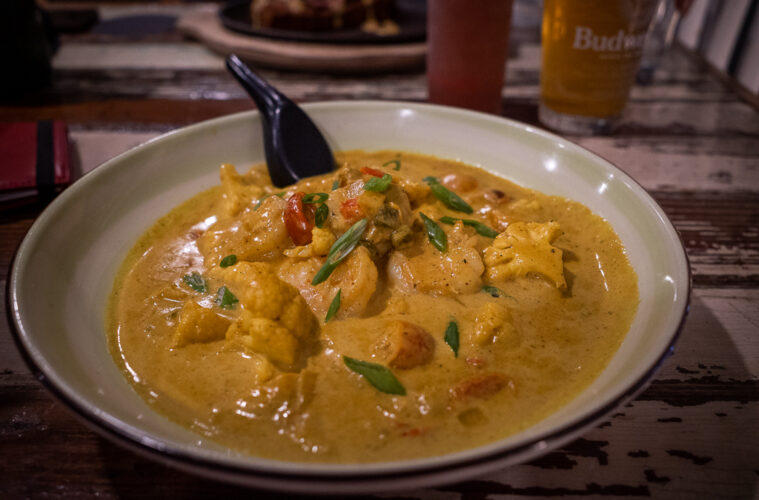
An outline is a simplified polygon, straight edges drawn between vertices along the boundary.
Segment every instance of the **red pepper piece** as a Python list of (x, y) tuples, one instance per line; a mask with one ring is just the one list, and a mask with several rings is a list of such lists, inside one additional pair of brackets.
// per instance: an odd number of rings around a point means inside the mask
[(353, 221), (360, 219), (363, 215), (362, 209), (359, 205), (357, 198), (351, 198), (342, 202), (340, 206), (340, 211), (342, 215), (346, 220)]
[(288, 199), (286, 207), (284, 211), (284, 220), (288, 233), (295, 245), (300, 246), (306, 245), (310, 243), (312, 239), (312, 231), (314, 224), (307, 216), (303, 206), (302, 200), (305, 194), (302, 192), (297, 192)]
[(367, 166), (363, 166), (360, 170), (363, 174), (370, 175), (375, 177), (382, 178), (385, 174), (385, 173), (377, 169), (372, 168)]

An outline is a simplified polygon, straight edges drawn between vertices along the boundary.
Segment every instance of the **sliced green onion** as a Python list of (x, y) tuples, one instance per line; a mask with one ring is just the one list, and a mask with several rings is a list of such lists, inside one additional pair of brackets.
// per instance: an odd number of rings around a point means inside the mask
[(341, 289), (339, 289), (337, 293), (333, 299), (328, 309), (325, 319), (325, 323), (330, 321), (336, 314), (339, 308), (341, 300)]
[(499, 235), (498, 231), (497, 231), (478, 221), (469, 219), (463, 219), (463, 223), (468, 226), (473, 227), (477, 233), (483, 236), (490, 238), (495, 238)]
[(206, 292), (207, 288), (205, 280), (202, 275), (197, 272), (194, 272), (191, 274), (184, 275), (183, 280), (190, 288), (197, 292), (202, 293)]
[(224, 309), (233, 309), (236, 303), (240, 302), (235, 295), (231, 293), (226, 286), (223, 286), (218, 290), (215, 301), (218, 306)]
[(309, 204), (317, 204), (325, 202), (329, 197), (328, 193), (318, 192), (316, 193), (309, 193), (303, 196), (302, 203)]
[(340, 184), (340, 182), (339, 180), (335, 180), (332, 185), (331, 190), (333, 191), (339, 188)]
[(322, 228), (329, 214), (329, 210), (326, 204), (321, 203), (317, 208), (315, 214), (315, 224), (318, 228)]
[(369, 221), (365, 218), (358, 221), (341, 236), (332, 246), (327, 256), (325, 263), (319, 270), (314, 277), (311, 284), (315, 286), (324, 281), (328, 278), (337, 266), (355, 247), (358, 243)]
[(486, 285), (482, 287), (482, 291), (487, 293), (491, 295), (492, 297), (496, 298), (503, 297), (511, 299), (517, 302), (517, 299), (498, 288), (490, 285)]
[(225, 268), (233, 265), (237, 263), (237, 258), (235, 254), (231, 254), (226, 256), (220, 261), (219, 265), (221, 268)]
[(395, 165), (393, 169), (396, 171), (400, 170), (401, 166), (401, 161), (398, 159), (394, 159), (386, 162), (382, 165), (384, 167), (392, 165)]
[(373, 386), (380, 391), (389, 394), (402, 395), (406, 395), (406, 390), (390, 370), (381, 365), (359, 360), (345, 356), (342, 356), (345, 365), (353, 371), (361, 375)]
[(442, 252), (447, 252), (447, 236), (440, 226), (424, 214), (420, 212), (420, 215), (424, 223), (429, 240), (436, 248)]
[(438, 179), (429, 175), (423, 179), (430, 187), (434, 195), (449, 208), (453, 210), (463, 212), (469, 214), (473, 212), (472, 207), (465, 201), (455, 193), (439, 183)]
[(454, 353), (454, 356), (457, 357), (459, 348), (459, 332), (457, 324), (455, 321), (450, 321), (447, 327), (444, 335), (444, 339), (446, 343), (450, 346)]
[(439, 218), (439, 221), (450, 225), (454, 225), (457, 221), (461, 220), (463, 224), (474, 228), (477, 233), (484, 236), (491, 238), (497, 237), (500, 234), (495, 230), (480, 222), (476, 220), (470, 219), (460, 219), (447, 216)]
[(364, 185), (364, 189), (368, 191), (381, 192), (385, 192), (389, 187), (392, 181), (392, 177), (388, 174), (384, 174), (381, 178), (375, 177), (370, 178)]

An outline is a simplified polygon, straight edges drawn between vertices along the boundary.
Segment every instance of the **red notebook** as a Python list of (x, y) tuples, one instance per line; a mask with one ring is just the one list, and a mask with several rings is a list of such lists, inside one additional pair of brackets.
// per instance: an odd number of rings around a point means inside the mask
[(48, 202), (70, 182), (70, 167), (68, 137), (65, 123), (58, 121), (0, 123), (0, 202), (36, 197), (39, 201)]

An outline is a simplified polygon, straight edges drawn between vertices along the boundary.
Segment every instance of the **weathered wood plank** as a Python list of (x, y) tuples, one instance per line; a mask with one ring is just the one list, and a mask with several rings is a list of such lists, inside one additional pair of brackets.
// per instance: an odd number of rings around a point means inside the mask
[(196, 69), (224, 70), (224, 60), (199, 43), (170, 42), (160, 43), (134, 42), (127, 42), (107, 44), (95, 43), (79, 43), (73, 41), (62, 46), (53, 58), (52, 63), (54, 69), (98, 69), (102, 70), (113, 69)]
[(608, 422), (589, 432), (582, 438), (535, 461), (483, 477), (475, 481), (439, 488), (438, 490), (460, 493), (464, 499), (473, 493), (548, 497), (569, 496), (609, 495), (622, 497), (691, 498), (748, 498), (753, 497), (756, 480), (756, 465), (759, 461), (759, 435), (748, 430), (756, 427), (759, 404), (753, 403), (737, 408), (719, 403), (709, 403), (699, 407), (673, 409), (654, 402), (636, 401), (615, 414)]
[[(628, 173), (650, 191), (663, 192), (679, 190), (696, 191), (759, 191), (759, 138), (744, 137), (685, 139), (677, 137), (593, 137), (575, 139), (579, 144), (607, 159)], [(126, 130), (120, 125), (115, 131), (104, 128), (92, 130), (90, 126), (79, 126), (75, 124), (71, 128), (70, 136), (76, 150), (80, 171), (89, 171), (103, 161), (131, 147), (172, 129), (171, 125), (159, 124), (130, 127)]]
[[(19, 102), (24, 106), (0, 108), (0, 120), (9, 121), (51, 119), (62, 119), (73, 125), (84, 124), (92, 128), (120, 126), (160, 124), (166, 126), (181, 126), (239, 111), (254, 108), (250, 99), (209, 100), (205, 99), (174, 99), (88, 98), (84, 100), (69, 102), (54, 96), (40, 96), (40, 104), (31, 105), (29, 100)], [(759, 138), (759, 119), (756, 114), (748, 105), (737, 102), (726, 103), (708, 102), (697, 106), (692, 103), (637, 104), (631, 107), (613, 137), (633, 136), (638, 137), (742, 138), (753, 140)], [(301, 87), (302, 97), (284, 87), (284, 92), (295, 96), (296, 101), (315, 101), (369, 99), (374, 96), (356, 93), (354, 89), (343, 93), (341, 89), (310, 87), (306, 88)], [(531, 100), (504, 98), (502, 115), (526, 123), (540, 126), (537, 120), (537, 103)], [(405, 98), (402, 100), (413, 101), (417, 99)]]
[[(536, 460), (462, 483), (425, 490), (400, 493), (403, 498), (433, 499), (446, 492), (456, 498), (476, 498), (480, 495), (506, 494), (541, 497), (603, 495), (684, 498), (694, 490), (708, 498), (748, 498), (753, 490), (759, 458), (759, 434), (749, 431), (756, 428), (759, 403), (742, 404), (711, 402), (697, 406), (679, 407), (660, 402), (639, 399), (620, 409), (605, 422), (582, 437)], [(233, 486), (223, 485), (167, 468), (123, 450), (87, 430), (38, 385), (0, 384), (0, 394), (7, 403), (0, 408), (0, 420), (3, 424), (0, 444), (5, 452), (18, 458), (0, 469), (0, 482), (19, 489), (4, 492), (12, 498), (27, 496), (36, 491), (49, 491), (54, 498), (80, 495), (133, 496), (147, 483), (171, 493), (173, 497), (218, 494), (238, 496), (250, 492)], [(20, 475), (28, 478), (25, 482), (8, 480)], [(63, 455), (69, 458), (64, 461), (54, 460)], [(139, 474), (141, 482), (134, 481), (134, 474)], [(0, 371), (0, 380), (9, 377)]]
[(577, 143), (607, 159), (636, 179), (648, 190), (665, 191), (686, 190), (690, 191), (705, 190), (719, 191), (734, 190), (759, 190), (759, 137), (713, 137), (687, 138), (667, 136), (629, 136), (613, 137), (575, 138)]
[[(674, 354), (667, 359), (656, 378), (663, 385), (665, 381), (690, 382), (698, 384), (711, 377), (718, 382), (745, 381), (759, 381), (759, 302), (759, 288), (741, 289), (696, 288), (692, 293), (690, 313), (680, 337), (674, 348)], [(651, 389), (651, 394), (657, 390)]]
[[(121, 98), (125, 97), (186, 99), (199, 98), (219, 100), (244, 98), (245, 93), (224, 70), (174, 68), (170, 65), (166, 67), (143, 69), (107, 68), (103, 69), (59, 69), (54, 72), (55, 86), (47, 91), (47, 100), (57, 97), (70, 101), (97, 98)], [(427, 97), (425, 74), (400, 72), (358, 78), (344, 75), (338, 78), (320, 75), (280, 72), (258, 68), (259, 72), (288, 95), (297, 100), (312, 100), (311, 95), (322, 96), (333, 92), (350, 98), (424, 101)], [(693, 84), (673, 82), (634, 88), (631, 98), (632, 104), (658, 102), (663, 94), (668, 102), (695, 105), (712, 102), (725, 103), (739, 102), (738, 98), (711, 82), (712, 88), (704, 90)], [(502, 93), (505, 99), (528, 99), (537, 102), (539, 96), (538, 73), (515, 70), (508, 72), (507, 81)]]

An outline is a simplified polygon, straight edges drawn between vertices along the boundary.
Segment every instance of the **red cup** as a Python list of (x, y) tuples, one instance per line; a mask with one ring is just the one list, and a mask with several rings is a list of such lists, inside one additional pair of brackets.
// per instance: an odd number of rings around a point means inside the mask
[(428, 44), (427, 63), (427, 77), (430, 102), (460, 107), (497, 114), (501, 112), (502, 93), (507, 57), (512, 0), (428, 0), (427, 35)]

